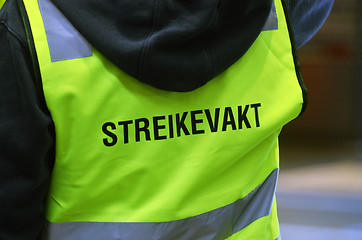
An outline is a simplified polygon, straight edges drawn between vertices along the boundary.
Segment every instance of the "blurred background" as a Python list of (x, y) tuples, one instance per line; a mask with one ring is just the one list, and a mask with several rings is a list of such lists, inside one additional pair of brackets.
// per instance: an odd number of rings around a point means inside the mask
[(307, 44), (298, 50), (303, 77), (309, 93), (309, 104), (306, 111), (302, 117), (293, 121), (285, 127), (280, 139), (280, 163), (281, 167), (277, 193), (278, 213), (281, 224), (281, 236), (283, 240), (362, 240), (362, 0), (335, 0), (331, 13), (325, 24), (315, 37)]

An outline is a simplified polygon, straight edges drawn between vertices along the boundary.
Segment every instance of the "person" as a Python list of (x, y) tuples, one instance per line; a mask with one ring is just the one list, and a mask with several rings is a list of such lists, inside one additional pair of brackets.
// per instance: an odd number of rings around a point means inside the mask
[(306, 92), (299, 69), (296, 49), (304, 45), (320, 28), (329, 14), (334, 0), (293, 0), (157, 1), (38, 0), (31, 1), (7, 0), (0, 11), (0, 207), (0, 238), (5, 239), (251, 239), (280, 239), (274, 196), (278, 169), (278, 135), (282, 126), (302, 113), (306, 103)]

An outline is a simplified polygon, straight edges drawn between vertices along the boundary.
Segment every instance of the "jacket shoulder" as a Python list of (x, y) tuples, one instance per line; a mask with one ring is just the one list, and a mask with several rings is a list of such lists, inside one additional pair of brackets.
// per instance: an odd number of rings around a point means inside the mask
[(301, 0), (297, 1), (289, 0), (285, 0), (287, 4), (289, 14), (294, 33), (294, 37), (296, 41), (297, 48), (302, 46), (310, 40), (318, 31), (322, 26), (326, 20), (330, 12), (334, 2), (334, 0), (321, 0), (317, 1), (313, 0)]
[(3, 6), (0, 11), (0, 26), (2, 34), (2, 38), (12, 38), (20, 42), (23, 47), (28, 48), (27, 43), (26, 45), (27, 40), (24, 25), (22, 21), (22, 18), (19, 9), (15, 0), (7, 0)]

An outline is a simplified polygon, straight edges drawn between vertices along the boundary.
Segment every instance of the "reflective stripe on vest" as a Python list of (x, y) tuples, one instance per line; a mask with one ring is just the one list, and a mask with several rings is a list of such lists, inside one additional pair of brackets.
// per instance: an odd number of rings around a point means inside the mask
[(181, 220), (166, 222), (148, 223), (142, 222), (138, 223), (132, 222), (127, 223), (105, 222), (79, 222), (57, 223), (49, 223), (46, 239), (57, 240), (90, 240), (102, 239), (113, 240), (138, 240), (142, 239), (147, 240), (167, 239), (174, 240), (188, 240), (192, 239), (203, 240), (220, 240), (228, 238), (233, 234), (240, 231), (251, 223), (258, 219), (268, 215), (271, 213), (278, 173), (278, 170), (274, 170), (262, 184), (245, 197), (231, 204), (200, 215)]
[(277, 30), (278, 28), (278, 19), (276, 11), (275, 3), (274, 0), (272, 2), (272, 6), (271, 11), (267, 20), (262, 30), (263, 31)]
[(44, 19), (46, 19), (44, 22), (44, 26), (47, 34), (47, 38), (51, 57), (52, 62), (78, 58), (87, 57), (92, 56), (91, 46), (81, 35), (70, 23), (56, 7), (48, 0), (38, 0), (39, 8)]
[[(52, 8), (42, 6), (40, 11), (37, 1), (24, 1), (28, 13), (41, 73), (45, 99), (55, 125), (56, 135), (56, 158), (47, 205), (47, 218), (50, 222), (49, 237), (68, 232), (83, 236), (105, 228), (121, 229), (113, 234), (131, 234), (136, 226), (138, 231), (161, 233), (160, 239), (169, 239), (163, 228), (174, 235), (170, 239), (178, 239), (178, 234), (188, 228), (187, 234), (197, 234), (198, 239), (213, 239), (208, 234), (214, 234), (216, 240), (233, 234), (229, 239), (276, 239), (279, 235), (275, 201), (271, 201), (276, 183), (269, 184), (279, 166), (278, 157), (278, 134), (284, 125), (299, 115), (303, 105), (303, 92), (299, 81), (300, 77), (295, 70), (298, 66), (294, 61), (292, 48), (281, 2), (277, 0), (275, 4), (278, 28), (274, 31), (263, 31), (245, 55), (231, 67), (202, 87), (191, 92), (179, 93), (163, 91), (137, 81), (112, 64), (93, 48), (92, 56), (84, 58), (80, 55), (72, 56), (72, 51), (65, 51), (67, 56), (57, 57), (59, 49), (74, 45), (57, 40), (53, 41), (50, 33), (57, 27), (48, 23), (54, 20), (48, 10)], [(66, 40), (80, 39), (75, 29), (66, 28), (71, 37)], [(57, 23), (70, 24), (58, 15)], [(196, 230), (214, 228), (213, 233)], [(268, 197), (262, 204), (259, 195)], [(247, 200), (252, 207), (242, 208)]]

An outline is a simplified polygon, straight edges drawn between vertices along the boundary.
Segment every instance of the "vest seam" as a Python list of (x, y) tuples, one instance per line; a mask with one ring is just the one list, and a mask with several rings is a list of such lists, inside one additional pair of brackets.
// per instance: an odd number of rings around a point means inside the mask
[[(29, 52), (31, 57), (33, 67), (35, 78), (35, 84), (39, 93), (43, 93), (41, 94), (44, 98), (44, 93), (42, 87), (41, 76), (39, 64), (35, 47), (35, 45), (32, 34), (29, 20), (27, 15), (26, 12), (25, 6), (23, 4), (22, 0), (17, 0), (18, 6), (22, 19), (27, 39), (27, 43), (29, 48)], [(45, 104), (45, 100), (43, 97), (43, 101)]]
[(293, 28), (292, 29), (290, 18), (288, 13), (289, 11), (288, 4), (285, 0), (281, 0), (282, 5), (285, 18), (288, 32), (290, 41), (291, 42), (291, 46), (293, 61), (294, 63), (296, 76), (302, 92), (303, 102), (302, 107), (299, 114), (297, 118), (301, 116), (304, 113), (308, 103), (308, 95), (306, 86), (303, 80), (303, 77), (301, 72), (299, 59), (298, 57), (298, 53), (296, 49), (296, 47)]
[[(41, 74), (40, 67), (37, 55), (35, 44), (29, 19), (23, 0), (16, 0), (17, 5), (21, 16), (27, 40), (28, 49), (32, 64), (33, 68), (33, 72), (34, 82), (35, 88), (38, 93), (40, 104), (40, 108), (50, 117), (51, 121), (49, 124), (48, 130), (55, 140), (55, 125), (54, 123), (46, 102), (43, 87)], [(55, 142), (52, 148), (47, 154), (49, 161), (50, 170), (52, 170), (54, 165), (55, 159)]]

